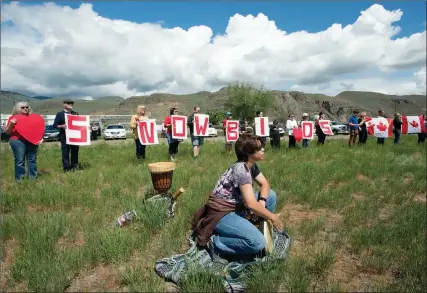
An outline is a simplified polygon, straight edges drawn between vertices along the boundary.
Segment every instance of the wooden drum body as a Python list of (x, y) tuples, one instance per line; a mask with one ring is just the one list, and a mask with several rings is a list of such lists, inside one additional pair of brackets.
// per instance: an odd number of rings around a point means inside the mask
[(167, 193), (171, 187), (172, 183), (173, 173), (176, 166), (174, 162), (160, 162), (148, 164), (148, 168), (151, 174), (152, 181), (153, 187), (158, 193), (163, 194)]

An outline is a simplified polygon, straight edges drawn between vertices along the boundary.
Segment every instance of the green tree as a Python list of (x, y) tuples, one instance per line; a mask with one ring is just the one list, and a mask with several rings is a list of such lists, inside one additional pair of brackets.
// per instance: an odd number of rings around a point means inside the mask
[(245, 83), (236, 83), (228, 85), (227, 90), (227, 94), (228, 98), (224, 106), (227, 110), (231, 112), (234, 118), (243, 119), (247, 119), (248, 121), (252, 121), (256, 115), (256, 111), (261, 111), (265, 112), (269, 108), (271, 107), (272, 103), (273, 96), (270, 91), (267, 90), (262, 87), (258, 89), (254, 88), (251, 84)]
[(211, 110), (207, 112), (207, 115), (209, 115), (209, 120), (213, 125), (217, 125), (221, 124), (221, 123), (225, 118), (225, 112), (223, 111), (215, 110)]

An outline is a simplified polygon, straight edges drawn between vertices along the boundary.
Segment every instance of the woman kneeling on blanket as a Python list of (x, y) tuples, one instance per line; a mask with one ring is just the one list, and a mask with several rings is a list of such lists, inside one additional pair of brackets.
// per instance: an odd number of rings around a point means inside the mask
[[(238, 161), (228, 168), (218, 181), (206, 204), (196, 212), (193, 222), (193, 233), (199, 246), (207, 248), (214, 260), (222, 260), (221, 256), (246, 255), (255, 255), (261, 252), (265, 247), (264, 235), (248, 219), (252, 214), (271, 221), (274, 227), (280, 231), (284, 228), (278, 215), (274, 213), (276, 206), (276, 194), (270, 187), (268, 182), (260, 170), (256, 163), (264, 159), (264, 150), (260, 138), (252, 134), (242, 134), (235, 144), (235, 151)], [(254, 179), (260, 187), (260, 191), (255, 193), (252, 184)]]

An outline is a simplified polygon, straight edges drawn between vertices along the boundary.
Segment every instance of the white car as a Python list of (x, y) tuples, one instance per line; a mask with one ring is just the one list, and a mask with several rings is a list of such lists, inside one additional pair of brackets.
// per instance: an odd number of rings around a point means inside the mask
[(207, 131), (209, 136), (212, 137), (217, 137), (218, 134), (216, 129), (214, 128), (212, 124), (209, 124), (208, 129)]
[(123, 125), (116, 124), (112, 124), (107, 126), (104, 132), (104, 138), (105, 140), (112, 139), (126, 139), (127, 135), (126, 129), (125, 129)]

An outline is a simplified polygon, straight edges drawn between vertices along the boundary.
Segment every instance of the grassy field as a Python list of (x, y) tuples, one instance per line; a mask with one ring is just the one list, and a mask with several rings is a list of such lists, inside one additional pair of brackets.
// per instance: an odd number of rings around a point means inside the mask
[[(167, 145), (147, 147), (147, 162), (136, 162), (133, 143), (119, 144), (100, 143), (90, 147), (81, 147), (79, 160), (86, 169), (72, 173), (62, 174), (60, 149), (47, 144), (40, 147), (38, 161), (41, 174), (36, 182), (24, 181), (16, 185), (13, 179), (13, 158), (8, 144), (2, 144), (1, 153), (2, 177), (2, 291), (133, 291), (156, 292), (181, 290), (194, 292), (223, 291), (220, 281), (207, 272), (191, 272), (184, 278), (180, 288), (165, 282), (155, 274), (153, 267), (156, 260), (186, 251), (188, 247), (186, 238), (194, 212), (203, 204), (222, 172), (235, 160), (235, 156), (225, 154), (223, 144), (209, 141), (202, 149), (199, 160), (191, 160), (191, 149), (188, 143), (181, 144), (173, 180), (173, 191), (182, 186), (187, 190), (178, 201), (175, 219), (165, 220), (160, 207), (142, 203), (142, 199), (151, 192), (152, 184), (146, 163), (167, 160)], [(377, 146), (374, 138), (370, 137), (366, 146), (349, 149), (345, 140), (328, 141), (326, 145), (317, 148), (313, 142), (307, 149), (273, 151), (268, 149), (260, 168), (278, 194), (278, 209), (293, 240), (291, 254), (287, 261), (275, 267), (260, 267), (248, 282), (249, 291), (401, 291), (424, 291), (426, 284), (425, 234), (426, 212), (426, 145), (417, 145), (417, 136), (403, 136), (401, 145), (393, 145), (389, 138), (384, 147)], [(124, 228), (115, 227), (114, 222), (121, 213), (135, 208), (140, 217)]]

